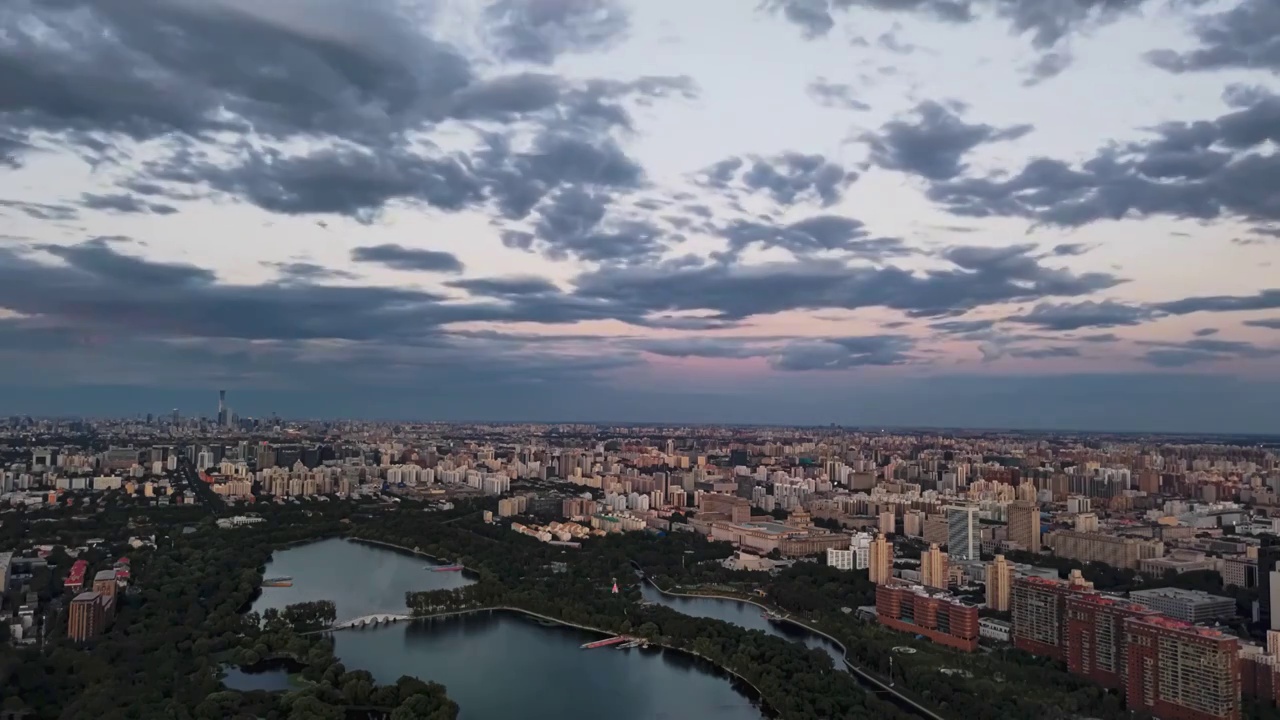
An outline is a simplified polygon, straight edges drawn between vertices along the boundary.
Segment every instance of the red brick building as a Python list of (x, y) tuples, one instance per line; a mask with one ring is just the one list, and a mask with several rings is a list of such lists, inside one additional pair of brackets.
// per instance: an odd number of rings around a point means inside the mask
[(968, 652), (977, 651), (979, 637), (978, 611), (976, 606), (966, 605), (942, 593), (931, 592), (920, 586), (901, 584), (883, 584), (876, 587), (876, 604), (879, 623), (894, 630), (921, 635), (936, 643)]
[(1145, 617), (1129, 617), (1124, 622), (1126, 640), (1126, 706), (1132, 710), (1144, 710), (1163, 720), (1240, 720), (1241, 672), (1238, 640), (1214, 630), (1195, 626), (1159, 615)]

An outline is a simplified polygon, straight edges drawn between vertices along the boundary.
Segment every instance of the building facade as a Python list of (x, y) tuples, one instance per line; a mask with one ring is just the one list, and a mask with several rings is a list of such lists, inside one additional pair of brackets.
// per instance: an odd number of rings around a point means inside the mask
[(977, 649), (980, 635), (978, 611), (976, 607), (964, 604), (943, 594), (933, 592), (921, 586), (893, 583), (878, 586), (876, 592), (877, 619), (880, 624), (895, 630), (922, 635), (935, 643), (972, 653)]

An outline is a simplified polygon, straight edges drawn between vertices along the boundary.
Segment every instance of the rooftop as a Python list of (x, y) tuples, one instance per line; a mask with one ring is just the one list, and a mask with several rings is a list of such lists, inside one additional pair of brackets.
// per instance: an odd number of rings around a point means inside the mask
[(1151, 598), (1160, 597), (1197, 602), (1214, 601), (1235, 601), (1230, 598), (1201, 591), (1176, 588), (1155, 588), (1157, 589), (1138, 590), (1130, 592), (1130, 596), (1136, 598)]

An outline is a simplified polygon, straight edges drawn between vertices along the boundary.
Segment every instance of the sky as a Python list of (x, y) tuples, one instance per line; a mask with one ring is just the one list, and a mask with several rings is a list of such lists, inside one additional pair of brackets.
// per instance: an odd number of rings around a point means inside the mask
[(219, 388), (240, 415), (413, 419), (767, 423), (1280, 433), (1280, 6), (1272, 0), (391, 0), (8, 0), (0, 15), (0, 414), (214, 414)]

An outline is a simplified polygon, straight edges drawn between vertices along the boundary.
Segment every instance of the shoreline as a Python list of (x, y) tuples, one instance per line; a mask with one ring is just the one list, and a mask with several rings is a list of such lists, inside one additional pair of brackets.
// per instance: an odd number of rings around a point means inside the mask
[[(778, 617), (782, 621), (787, 622), (828, 640), (840, 649), (843, 661), (847, 670), (865, 681), (875, 685), (877, 691), (887, 692), (913, 708), (914, 712), (930, 720), (945, 720), (943, 717), (909, 697), (903, 694), (862, 668), (852, 663), (849, 658), (848, 649), (844, 643), (827, 633), (790, 617)], [(645, 573), (644, 580), (660, 593), (672, 597), (726, 600), (753, 605), (769, 612), (777, 612), (776, 608), (771, 608), (758, 602), (730, 596), (692, 594), (665, 590)]]
[[(510, 612), (601, 635), (614, 636), (618, 633), (575, 623), (519, 608), (507, 606), (494, 606), (416, 616), (412, 616), (409, 622), (465, 615), (494, 610)], [(763, 715), (767, 717), (778, 717), (779, 713), (768, 702), (765, 695), (752, 683), (739, 673), (712, 660), (694, 651), (656, 641), (650, 640), (653, 645), (698, 659), (750, 688), (755, 695), (754, 699), (760, 706)], [(368, 544), (421, 557), (425, 557), (439, 563), (441, 559), (423, 551), (384, 541), (358, 537), (343, 536), (346, 540)], [(478, 576), (478, 572), (463, 565), (463, 572)], [(312, 632), (336, 632), (341, 631), (331, 629)]]

